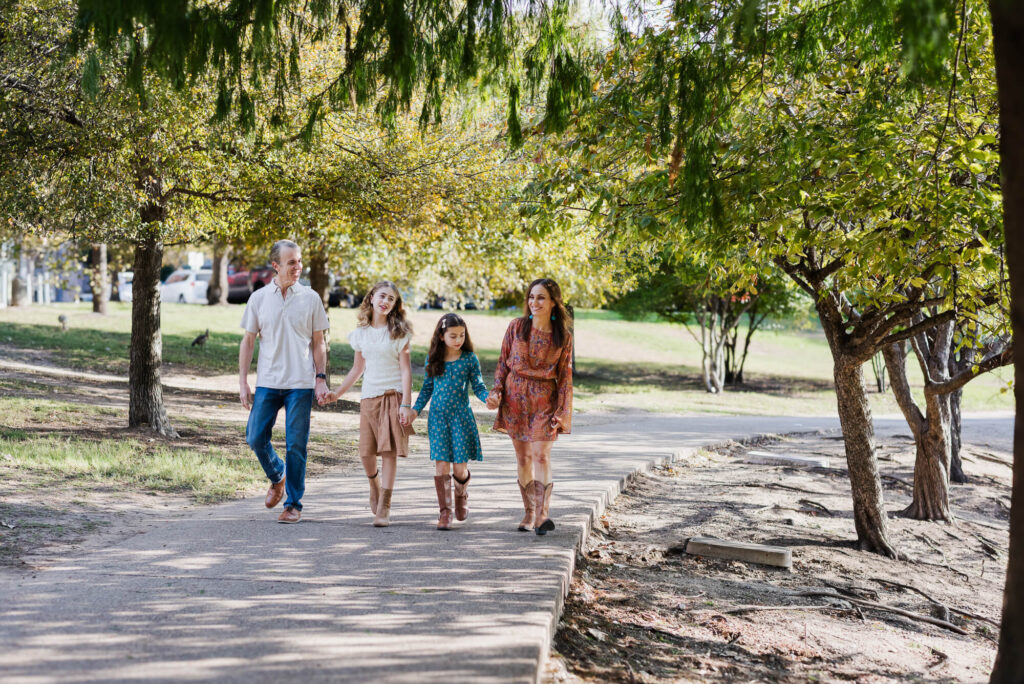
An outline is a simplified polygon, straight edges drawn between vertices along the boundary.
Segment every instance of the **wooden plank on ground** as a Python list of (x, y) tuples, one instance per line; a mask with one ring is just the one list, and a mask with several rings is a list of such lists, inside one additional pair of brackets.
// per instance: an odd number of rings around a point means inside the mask
[(830, 459), (826, 456), (809, 456), (778, 454), (761, 451), (750, 451), (745, 455), (744, 460), (750, 463), (772, 465), (785, 465), (790, 466), (794, 465), (823, 467), (827, 468), (830, 467)]
[(687, 542), (685, 548), (687, 554), (770, 565), (790, 569), (792, 565), (792, 554), (790, 549), (785, 547), (765, 545), (725, 540), (709, 537), (692, 537)]

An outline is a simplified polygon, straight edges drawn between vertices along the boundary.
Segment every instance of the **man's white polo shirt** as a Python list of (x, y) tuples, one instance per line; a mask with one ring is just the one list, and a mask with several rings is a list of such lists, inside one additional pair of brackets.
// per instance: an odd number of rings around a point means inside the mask
[(313, 332), (326, 330), (330, 325), (321, 298), (310, 288), (297, 283), (289, 287), (285, 299), (275, 279), (250, 295), (240, 326), (249, 332), (258, 334), (260, 341), (258, 357), (256, 386), (277, 389), (311, 389), (315, 387), (315, 367), (311, 347)]

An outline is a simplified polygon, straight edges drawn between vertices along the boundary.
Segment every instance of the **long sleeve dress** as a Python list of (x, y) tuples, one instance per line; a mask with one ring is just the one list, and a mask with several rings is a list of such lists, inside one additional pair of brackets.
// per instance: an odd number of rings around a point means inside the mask
[[(511, 438), (520, 441), (555, 441), (559, 433), (570, 434), (572, 418), (572, 337), (570, 333), (561, 348), (554, 346), (551, 333), (532, 328), (528, 342), (519, 338), (524, 319), (518, 318), (510, 323), (503, 341), (500, 358), (495, 373), (493, 391), (501, 398), (494, 429), (509, 434)], [(552, 418), (558, 416), (561, 427), (552, 428)]]
[(480, 400), (486, 402), (488, 392), (482, 377), (478, 358), (473, 352), (463, 352), (459, 359), (445, 363), (444, 374), (435, 377), (427, 375), (413, 408), (418, 414), (430, 401), (431, 407), (428, 419), (428, 433), (431, 460), (464, 463), (470, 460), (482, 460), (482, 448), (474, 416), (469, 404), (468, 392), (470, 387)]

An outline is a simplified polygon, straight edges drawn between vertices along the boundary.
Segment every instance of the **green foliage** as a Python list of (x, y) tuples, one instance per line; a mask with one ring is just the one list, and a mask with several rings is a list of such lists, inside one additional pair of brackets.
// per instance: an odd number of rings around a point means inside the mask
[[(517, 5), (507, 0), (434, 0), (414, 4), (399, 0), (321, 0), (316, 2), (239, 0), (228, 3), (154, 3), (143, 0), (79, 0), (76, 41), (83, 46), (93, 40), (104, 52), (135, 54), (138, 58), (125, 65), (129, 73), (154, 73), (183, 90), (199, 79), (216, 78), (218, 92), (238, 91), (232, 102), (222, 97), (218, 103), (218, 116), (235, 106), (243, 132), (257, 125), (256, 99), (249, 94), (270, 85), (270, 93), (262, 102), (264, 121), (279, 121), (285, 100), (301, 85), (298, 54), (339, 45), (342, 60), (330, 70), (330, 82), (303, 102), (307, 113), (303, 136), (309, 140), (325, 111), (375, 105), (381, 121), (390, 129), (398, 112), (411, 109), (420, 91), (420, 122), (439, 122), (444, 99), (470, 81), (500, 87), (507, 93), (512, 111), (517, 105), (520, 73), (532, 89), (545, 86), (550, 107), (548, 126), (562, 130), (574, 105), (587, 93), (588, 77), (578, 31), (571, 24), (570, 0), (557, 0)], [(509, 115), (511, 139), (519, 140), (518, 113)], [(140, 94), (150, 87), (144, 78), (128, 78)]]

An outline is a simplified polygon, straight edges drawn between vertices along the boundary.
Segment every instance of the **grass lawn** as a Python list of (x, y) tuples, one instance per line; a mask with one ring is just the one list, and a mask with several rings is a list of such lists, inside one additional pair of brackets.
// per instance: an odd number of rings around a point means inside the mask
[[(577, 377), (575, 407), (580, 410), (642, 410), (747, 414), (822, 414), (835, 412), (830, 352), (820, 330), (779, 329), (760, 331), (754, 337), (745, 369), (746, 385), (717, 396), (705, 392), (700, 381), (700, 348), (682, 326), (650, 320), (636, 322), (622, 320), (612, 311), (579, 311), (576, 324)], [(108, 317), (93, 315), (89, 304), (70, 304), (0, 310), (0, 357), (4, 346), (36, 350), (58, 365), (123, 375), (127, 373), (131, 306), (112, 302)], [(212, 307), (164, 303), (162, 307), (163, 353), (169, 370), (200, 374), (235, 374), (242, 305)], [(507, 323), (518, 310), (463, 312), (489, 382)], [(967, 384), (964, 395), (964, 410), (1005, 410), (1013, 407), (1012, 393), (1002, 391), (1011, 377), (1011, 369), (1001, 369)], [(355, 310), (331, 309), (331, 366), (335, 383), (352, 362), (352, 351), (344, 339), (356, 322)], [(414, 329), (413, 362), (422, 368), (435, 322), (442, 311), (418, 311), (411, 314)], [(898, 413), (893, 396), (872, 391), (870, 396), (875, 412)], [(191, 348), (191, 340), (208, 328), (211, 334), (205, 349)], [(914, 362), (909, 363), (910, 380), (919, 388), (922, 380)], [(56, 320), (61, 312), (69, 317), (69, 331), (62, 334)], [(875, 384), (869, 364), (864, 371), (870, 388)]]

